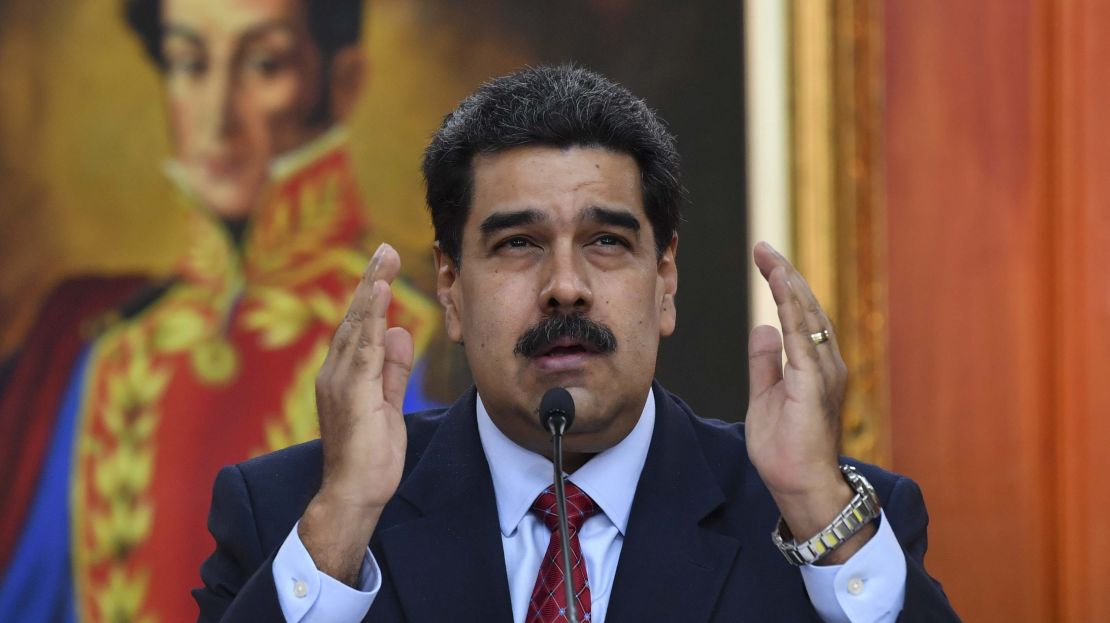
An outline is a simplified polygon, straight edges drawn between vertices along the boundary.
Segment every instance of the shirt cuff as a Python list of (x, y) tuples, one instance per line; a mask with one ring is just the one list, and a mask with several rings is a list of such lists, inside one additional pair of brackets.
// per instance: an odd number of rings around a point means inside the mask
[(824, 622), (831, 623), (894, 622), (902, 610), (905, 597), (906, 565), (905, 556), (885, 516), (881, 512), (877, 532), (867, 543), (842, 565), (807, 565), (800, 568), (811, 602)]
[(318, 570), (299, 536), (299, 520), (276, 554), (272, 567), (273, 576), (280, 606), (286, 621), (294, 623), (361, 621), (369, 610), (381, 586), (381, 575), (379, 567), (368, 547), (360, 569), (358, 590), (349, 586)]

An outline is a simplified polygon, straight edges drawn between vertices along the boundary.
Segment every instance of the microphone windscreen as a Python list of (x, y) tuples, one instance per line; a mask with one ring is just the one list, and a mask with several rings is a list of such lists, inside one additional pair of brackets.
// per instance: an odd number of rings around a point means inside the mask
[(550, 422), (551, 418), (557, 415), (562, 416), (565, 421), (563, 428), (564, 432), (570, 429), (575, 415), (575, 407), (573, 399), (569, 391), (561, 387), (557, 387), (547, 390), (541, 400), (539, 411), (542, 425), (547, 430), (551, 430)]

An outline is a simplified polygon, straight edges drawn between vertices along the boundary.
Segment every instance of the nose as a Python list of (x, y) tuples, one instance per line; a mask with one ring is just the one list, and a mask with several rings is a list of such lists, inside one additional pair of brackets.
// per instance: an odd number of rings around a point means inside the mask
[(544, 281), (544, 285), (540, 293), (540, 304), (546, 314), (565, 314), (588, 311), (592, 305), (593, 297), (587, 263), (573, 242), (568, 242), (554, 245), (547, 254)]
[(236, 88), (234, 72), (226, 67), (218, 67), (210, 70), (207, 81), (204, 105), (201, 111), (203, 117), (200, 124), (207, 138), (213, 141), (217, 142), (227, 138), (234, 132), (236, 125), (236, 119), (234, 101), (236, 93)]

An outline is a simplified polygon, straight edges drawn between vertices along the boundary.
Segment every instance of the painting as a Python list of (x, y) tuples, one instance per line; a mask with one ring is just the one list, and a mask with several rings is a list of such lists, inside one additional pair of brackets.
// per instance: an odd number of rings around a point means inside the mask
[(373, 0), (126, 0), (115, 2), (0, 0), (0, 219), (0, 461), (7, 484), (0, 496), (0, 610), (24, 621), (165, 621), (195, 610), (188, 590), (200, 581), (196, 570), (213, 545), (204, 525), (213, 481), (220, 467), (316, 437), (314, 379), (352, 292), (378, 243), (396, 246), (404, 263), (388, 314), (413, 334), (417, 361), (404, 406), (412, 411), (449, 404), (469, 382), (460, 346), (446, 339), (434, 294), (430, 223), (424, 206), (420, 162), (422, 149), (446, 112), (483, 80), (529, 64), (576, 61), (608, 74), (644, 97), (670, 121), (684, 156), (690, 208), (683, 233), (698, 241), (680, 254), (689, 309), (661, 358), (660, 379), (726, 419), (738, 419), (745, 391), (745, 275), (740, 15), (737, 3), (635, 3), (619, 0), (548, 3)]

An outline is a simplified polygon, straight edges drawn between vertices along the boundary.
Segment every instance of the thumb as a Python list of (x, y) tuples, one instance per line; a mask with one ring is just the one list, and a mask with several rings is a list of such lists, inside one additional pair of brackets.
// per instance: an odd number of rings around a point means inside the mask
[(778, 330), (768, 325), (761, 325), (754, 328), (750, 334), (748, 347), (749, 355), (749, 378), (750, 382), (749, 393), (750, 399), (759, 396), (783, 379), (782, 356), (783, 342)]
[(404, 329), (400, 327), (391, 327), (386, 331), (384, 364), (382, 372), (383, 396), (385, 401), (401, 412), (407, 383), (413, 366), (414, 354), (414, 348), (412, 336)]

